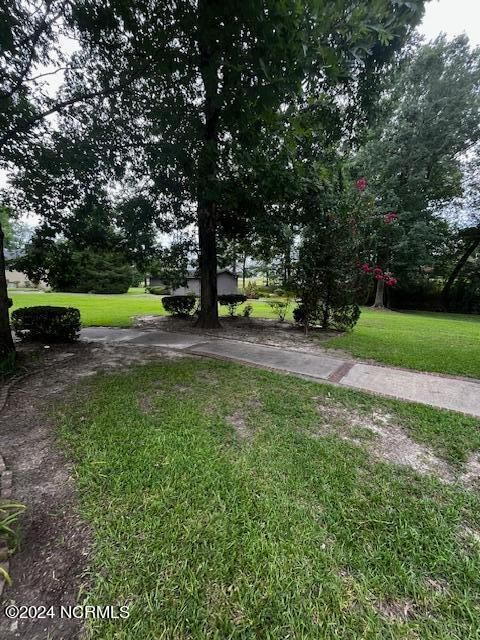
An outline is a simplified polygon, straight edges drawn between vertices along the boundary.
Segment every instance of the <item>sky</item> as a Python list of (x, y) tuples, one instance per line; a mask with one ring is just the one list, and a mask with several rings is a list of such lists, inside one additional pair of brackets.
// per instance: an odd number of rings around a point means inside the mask
[(444, 32), (450, 37), (460, 34), (465, 31), (472, 44), (480, 45), (480, 0), (431, 0), (426, 5), (424, 18), (418, 30), (429, 39), (435, 38), (440, 32)]

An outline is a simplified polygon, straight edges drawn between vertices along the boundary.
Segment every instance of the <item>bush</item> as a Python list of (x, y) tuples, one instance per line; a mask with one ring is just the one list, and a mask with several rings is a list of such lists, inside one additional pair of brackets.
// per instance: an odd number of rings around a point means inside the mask
[(286, 314), (290, 305), (290, 301), (272, 301), (268, 303), (269, 305), (277, 316), (280, 322), (282, 322), (285, 320)]
[(246, 318), (250, 318), (251, 315), (253, 310), (253, 306), (251, 304), (247, 304), (244, 308), (242, 312), (242, 316)]
[(185, 317), (191, 315), (194, 310), (196, 301), (195, 296), (191, 295), (171, 295), (169, 296), (164, 296), (162, 300), (163, 305), (166, 311), (172, 315), (178, 317)]
[(148, 293), (155, 295), (169, 295), (171, 290), (167, 287), (163, 286), (154, 286), (152, 287), (148, 287), (147, 289)]
[(278, 288), (273, 291), (273, 294), (278, 297), (284, 297), (285, 295), (285, 290), (281, 288)]
[(226, 294), (218, 296), (218, 301), (221, 306), (227, 306), (228, 308), (230, 317), (234, 317), (237, 306), (244, 303), (247, 299), (246, 295), (240, 294)]
[(268, 296), (268, 294), (272, 294), (277, 287), (278, 289), (277, 285), (263, 285), (261, 286), (257, 286), (257, 293), (260, 295), (269, 297)]
[(38, 306), (18, 309), (12, 312), (12, 326), (17, 336), (23, 339), (38, 340), (50, 342), (71, 342), (78, 339), (81, 326), (79, 309), (68, 307)]
[(307, 329), (311, 326), (320, 325), (324, 328), (332, 328), (343, 331), (352, 329), (358, 321), (361, 313), (360, 307), (355, 303), (347, 304), (333, 308), (327, 308), (320, 302), (319, 304), (310, 306), (304, 303), (300, 303), (293, 311), (294, 320), (296, 324)]

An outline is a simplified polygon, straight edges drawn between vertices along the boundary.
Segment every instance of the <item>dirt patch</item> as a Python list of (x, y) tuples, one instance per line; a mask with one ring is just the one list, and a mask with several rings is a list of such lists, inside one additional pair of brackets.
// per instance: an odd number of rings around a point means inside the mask
[(141, 411), (146, 414), (150, 414), (155, 408), (154, 401), (151, 394), (144, 393), (146, 394), (141, 394), (138, 398), (138, 405)]
[(480, 489), (480, 453), (475, 453), (469, 457), (461, 475), (459, 480), (464, 485), (473, 489)]
[(416, 616), (416, 606), (411, 600), (389, 599), (376, 603), (375, 608), (381, 615), (391, 621), (406, 621)]
[(363, 415), (338, 405), (326, 403), (324, 398), (317, 398), (318, 411), (322, 417), (322, 423), (315, 435), (328, 435), (335, 434), (344, 439), (365, 447), (375, 459), (409, 467), (423, 475), (434, 475), (442, 481), (448, 483), (453, 483), (456, 479), (454, 474), (447, 462), (438, 457), (426, 446), (415, 441), (402, 426), (396, 424), (393, 417), (389, 414), (378, 411)]
[[(238, 317), (232, 318), (221, 318), (222, 325), (220, 329), (208, 330), (196, 327), (192, 319), (175, 318), (163, 316), (143, 316), (136, 319), (135, 326), (145, 331), (154, 330), (181, 332), (247, 342), (271, 346), (318, 355), (331, 355), (331, 351), (321, 346), (323, 342), (333, 337), (341, 335), (341, 333), (332, 331), (328, 332), (317, 329), (310, 330), (309, 335), (305, 336), (303, 330), (286, 321), (281, 323), (276, 320)], [(354, 360), (350, 354), (335, 350), (337, 355), (349, 360)]]
[[(144, 348), (133, 345), (100, 345), (79, 343), (67, 346), (57, 345), (47, 349), (33, 345), (20, 346), (20, 372), (24, 377), (11, 386), (4, 409), (0, 414), (0, 436), (1, 448), (7, 467), (13, 471), (13, 498), (27, 506), (21, 522), (21, 547), (11, 560), (10, 569), (13, 585), (4, 590), (3, 604), (59, 606), (76, 604), (88, 579), (86, 574), (91, 546), (91, 533), (78, 513), (78, 499), (72, 477), (72, 467), (56, 442), (56, 430), (49, 413), (50, 402), (61, 397), (68, 387), (75, 387), (75, 394), (84, 393), (75, 383), (82, 378), (103, 371), (111, 371), (167, 357), (172, 357), (172, 353), (149, 347)], [(0, 639), (5, 640), (69, 640), (80, 637), (81, 621), (56, 618), (37, 620), (10, 620), (0, 616)], [(4, 384), (5, 389), (9, 384), (8, 379)]]
[(238, 438), (242, 440), (249, 438), (251, 434), (250, 430), (245, 421), (240, 411), (236, 411), (231, 415), (226, 417), (226, 421), (233, 427)]
[(449, 589), (449, 585), (448, 581), (442, 578), (427, 578), (426, 582), (427, 586), (431, 589), (436, 593), (440, 595), (444, 595), (448, 593)]
[(474, 550), (477, 554), (480, 550), (480, 532), (467, 524), (463, 524), (459, 529), (458, 536), (464, 547), (468, 550)]

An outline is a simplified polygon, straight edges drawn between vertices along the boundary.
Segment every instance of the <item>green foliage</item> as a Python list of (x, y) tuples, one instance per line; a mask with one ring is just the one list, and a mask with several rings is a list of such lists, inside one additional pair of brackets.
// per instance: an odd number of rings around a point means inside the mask
[(218, 303), (222, 306), (228, 306), (228, 312), (230, 317), (234, 317), (236, 312), (236, 308), (247, 300), (247, 296), (242, 294), (224, 294), (218, 296)]
[[(461, 160), (479, 139), (478, 115), (480, 106), (480, 48), (470, 46), (465, 36), (459, 36), (448, 42), (442, 35), (433, 42), (413, 48), (409, 57), (396, 74), (381, 103), (381, 116), (370, 132), (369, 140), (359, 151), (354, 161), (356, 175), (365, 175), (369, 183), (365, 195), (372, 199), (379, 224), (366, 223), (367, 257), (384, 269), (393, 271), (403, 285), (421, 279), (423, 267), (434, 267), (442, 253), (448, 254), (451, 250), (445, 242), (452, 232), (445, 221), (435, 214), (435, 209), (461, 194), (462, 171)], [(394, 225), (382, 224), (383, 214), (393, 210), (399, 214)]]
[(287, 300), (286, 301), (282, 300), (283, 301), (269, 301), (268, 303), (280, 322), (284, 321), (288, 310), (291, 303)]
[(353, 327), (360, 315), (356, 299), (358, 284), (358, 269), (356, 265), (360, 249), (359, 225), (365, 215), (365, 208), (360, 202), (352, 184), (346, 183), (342, 164), (338, 161), (320, 178), (313, 171), (310, 179), (306, 184), (302, 198), (303, 206), (310, 221), (304, 228), (295, 271), (295, 293), (301, 304), (295, 320), (304, 326), (307, 332), (309, 325), (318, 324), (325, 330), (329, 328), (345, 329)]
[(170, 293), (170, 289), (168, 287), (162, 286), (150, 286), (152, 287), (148, 287), (148, 293), (155, 295), (162, 295), (162, 296), (171, 294)]
[(61, 274), (57, 274), (58, 280), (57, 285), (53, 288), (68, 292), (76, 292), (80, 293), (89, 292), (100, 294), (119, 294), (127, 292), (132, 282), (132, 269), (122, 254), (111, 252), (98, 253), (92, 250), (75, 251), (72, 256), (71, 273), (76, 275), (68, 283)]
[(195, 296), (191, 295), (171, 295), (162, 297), (162, 303), (165, 310), (173, 316), (184, 317), (191, 315), (195, 308), (196, 302)]
[(242, 311), (242, 316), (245, 318), (250, 318), (251, 315), (253, 310), (253, 306), (250, 304), (246, 304)]
[[(25, 505), (16, 502), (4, 501), (0, 501), (0, 538), (6, 537), (8, 548), (10, 553), (14, 553), (18, 545), (19, 537), (16, 527), (20, 517), (25, 510)], [(11, 583), (8, 574), (4, 576), (11, 585)]]
[(186, 285), (186, 279), (190, 262), (190, 255), (194, 248), (194, 243), (191, 238), (186, 236), (180, 239), (177, 239), (168, 247), (157, 250), (155, 259), (150, 264), (150, 276), (161, 281), (166, 288), (174, 289)]
[(68, 307), (37, 306), (16, 309), (12, 313), (12, 326), (17, 336), (23, 339), (32, 340), (38, 340), (50, 342), (72, 342), (78, 339), (81, 326), (79, 309)]
[(43, 279), (55, 290), (64, 292), (118, 294), (127, 292), (132, 282), (133, 271), (124, 254), (114, 251), (99, 251), (93, 248), (75, 249), (72, 242), (56, 242), (34, 238), (23, 256), (15, 261), (16, 268), (25, 272), (32, 282), (38, 282)]

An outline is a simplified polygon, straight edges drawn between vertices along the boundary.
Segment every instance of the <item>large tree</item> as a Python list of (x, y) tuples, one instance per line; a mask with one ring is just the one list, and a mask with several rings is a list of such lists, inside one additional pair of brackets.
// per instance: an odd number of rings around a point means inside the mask
[(396, 76), (381, 105), (381, 116), (376, 127), (372, 128), (370, 139), (359, 151), (356, 160), (358, 174), (367, 176), (367, 193), (376, 198), (378, 219), (392, 211), (397, 213), (397, 220), (376, 236), (371, 248), (371, 257), (380, 267), (394, 271), (403, 283), (414, 282), (424, 267), (428, 267), (445, 231), (445, 225), (435, 214), (438, 206), (460, 195), (462, 178), (461, 164), (462, 156), (478, 141), (480, 134), (480, 48), (471, 48), (465, 35), (448, 41), (442, 36), (433, 42), (416, 47)]
[(201, 282), (201, 326), (218, 326), (218, 312), (216, 296), (217, 229), (224, 226), (222, 216), (231, 214), (228, 183), (239, 167), (246, 173), (250, 156), (265, 139), (265, 133), (300, 97), (313, 108), (329, 94), (345, 107), (345, 117), (351, 116), (348, 106), (365, 98), (381, 67), (421, 17), (423, 2), (380, 0), (374, 3), (354, 2), (251, 0), (201, 0), (197, 2), (153, 3), (142, 0), (101, 2), (91, 0), (80, 4), (73, 17), (81, 27), (82, 59), (95, 60), (90, 66), (89, 86), (100, 88), (118, 69), (139, 76), (130, 86), (111, 100), (124, 119), (118, 135), (125, 137), (125, 155), (130, 154), (129, 170), (147, 171), (158, 193), (162, 195), (165, 212), (185, 223), (195, 221), (198, 227)]

